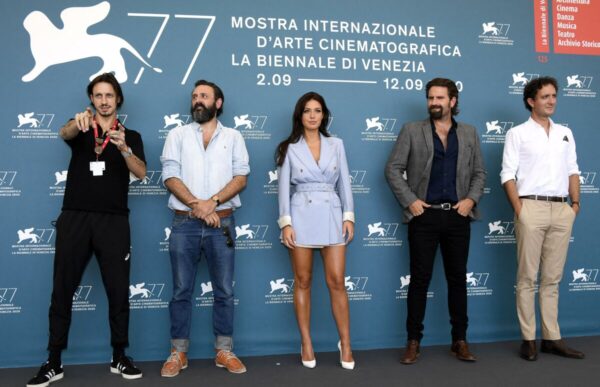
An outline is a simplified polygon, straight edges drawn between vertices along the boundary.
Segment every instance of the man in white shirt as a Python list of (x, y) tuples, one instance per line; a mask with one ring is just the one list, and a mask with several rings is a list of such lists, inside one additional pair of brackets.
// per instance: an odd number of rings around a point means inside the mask
[(244, 373), (246, 368), (233, 352), (233, 325), (234, 303), (233, 285), (234, 265), (234, 233), (235, 225), (233, 211), (241, 205), (238, 193), (246, 186), (247, 176), (250, 172), (248, 155), (242, 135), (236, 130), (225, 127), (216, 119), (223, 111), (224, 95), (216, 84), (200, 79), (195, 85), (191, 98), (191, 113), (195, 122), (171, 130), (166, 140), (161, 158), (163, 169), (163, 182), (171, 194), (168, 205), (174, 214), (169, 243), (173, 280), (173, 295), (169, 305), (171, 324), (171, 353), (161, 370), (162, 377), (173, 377), (188, 366), (187, 356), (190, 335), (192, 308), (192, 296), (198, 263), (202, 255), (206, 258), (214, 297), (213, 310), (213, 330), (215, 337), (216, 366), (224, 368), (233, 373)]
[[(558, 86), (556, 79), (549, 77), (542, 77), (531, 81), (525, 86), (523, 99), (526, 108), (532, 113), (527, 122), (513, 128), (507, 133), (503, 155), (501, 178), (506, 194), (515, 212), (515, 227), (518, 265), (516, 293), (517, 311), (523, 340), (520, 350), (520, 357), (532, 361), (537, 360), (535, 308), (535, 287), (539, 271), (539, 299), (542, 324), (542, 338), (541, 351), (571, 358), (582, 359), (585, 354), (567, 347), (562, 340), (558, 323), (558, 292), (563, 273), (573, 223), (580, 208), (579, 199), (580, 192), (579, 175), (574, 138), (570, 128), (554, 123), (550, 117), (555, 113)], [(570, 197), (571, 205), (567, 204)]]

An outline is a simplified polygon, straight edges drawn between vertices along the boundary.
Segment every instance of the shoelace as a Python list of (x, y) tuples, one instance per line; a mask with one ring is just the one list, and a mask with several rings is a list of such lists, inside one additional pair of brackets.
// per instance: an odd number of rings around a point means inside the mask
[(178, 352), (172, 352), (167, 360), (167, 362), (175, 361), (176, 362), (180, 364), (182, 363), (182, 362), (179, 355), (178, 357)]
[(230, 359), (234, 359), (238, 357), (231, 351), (221, 351), (221, 353), (220, 357), (222, 357), (224, 362), (227, 363)]

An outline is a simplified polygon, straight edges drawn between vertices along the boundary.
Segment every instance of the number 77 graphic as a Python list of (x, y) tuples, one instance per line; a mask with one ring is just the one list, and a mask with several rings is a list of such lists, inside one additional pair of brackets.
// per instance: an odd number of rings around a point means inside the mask
[[(173, 18), (180, 19), (185, 19), (208, 20), (209, 24), (204, 33), (181, 81), (182, 86), (186, 83), (191, 71), (197, 60), (216, 19), (216, 16), (200, 15), (193, 15), (175, 14)], [(147, 54), (148, 59), (151, 57), (170, 19), (171, 14), (140, 13), (128, 13), (128, 16), (135, 17), (158, 18), (162, 18), (163, 20), (161, 25)], [(141, 67), (135, 79), (134, 84), (138, 84), (142, 75), (143, 75), (145, 69)]]

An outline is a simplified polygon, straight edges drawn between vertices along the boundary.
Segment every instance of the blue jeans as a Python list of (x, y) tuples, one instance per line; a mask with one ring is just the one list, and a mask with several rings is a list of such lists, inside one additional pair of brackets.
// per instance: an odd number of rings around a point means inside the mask
[(216, 337), (215, 344), (216, 349), (232, 350), (233, 344), (232, 338), (233, 330), (234, 299), (233, 286), (234, 264), (234, 233), (235, 221), (233, 216), (221, 218), (221, 228), (214, 228), (207, 225), (204, 221), (183, 215), (174, 215), (169, 242), (169, 248), (173, 279), (173, 295), (169, 305), (171, 325), (171, 341), (174, 348), (179, 351), (188, 352), (192, 310), (192, 298), (198, 263), (203, 255), (206, 258), (214, 295), (213, 312), (213, 330)]

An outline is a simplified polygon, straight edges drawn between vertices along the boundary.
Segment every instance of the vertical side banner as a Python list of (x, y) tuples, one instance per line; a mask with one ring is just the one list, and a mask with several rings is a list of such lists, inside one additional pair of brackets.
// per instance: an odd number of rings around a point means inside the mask
[(549, 53), (549, 35), (548, 0), (534, 0), (534, 22), (535, 44), (536, 52), (545, 53)]

